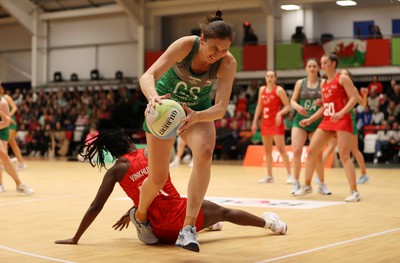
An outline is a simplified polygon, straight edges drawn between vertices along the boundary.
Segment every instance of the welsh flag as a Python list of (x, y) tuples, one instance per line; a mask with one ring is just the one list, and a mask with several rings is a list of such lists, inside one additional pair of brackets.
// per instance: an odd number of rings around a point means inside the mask
[(323, 47), (325, 54), (336, 53), (340, 59), (339, 66), (340, 68), (349, 67), (358, 67), (364, 65), (365, 61), (365, 57), (367, 45), (367, 41), (361, 40), (347, 39), (342, 40), (334, 40), (323, 44)]

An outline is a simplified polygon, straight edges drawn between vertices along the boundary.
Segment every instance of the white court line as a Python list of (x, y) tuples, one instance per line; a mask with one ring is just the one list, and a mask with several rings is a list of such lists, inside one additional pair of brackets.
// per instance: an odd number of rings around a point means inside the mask
[(52, 261), (67, 263), (75, 263), (75, 262), (49, 257), (39, 255), (14, 249), (6, 246), (0, 245), (0, 248), (6, 250), (17, 253), (30, 256), (33, 257), (44, 259)]
[(331, 244), (311, 249), (298, 252), (270, 259), (257, 262), (258, 263), (264, 263), (271, 262), (296, 256), (305, 254), (333, 247), (338, 246), (349, 243), (365, 239), (382, 235), (398, 231), (400, 231), (400, 228), (397, 228), (393, 229), (364, 236), (344, 241)]
[[(27, 199), (18, 201), (2, 203), (1, 202), (0, 206), (4, 206), (11, 205), (27, 203), (33, 202), (44, 201), (59, 199), (72, 198), (79, 198), (83, 196), (87, 196), (89, 194), (80, 194), (76, 195), (69, 195), (59, 196), (50, 198), (46, 198), (38, 199), (40, 198), (34, 199)], [(2, 249), (21, 254), (33, 257), (40, 258), (48, 260), (57, 262), (70, 263), (76, 263), (72, 261), (71, 261), (54, 258), (44, 256), (27, 252), (26, 252), (8, 247), (0, 244), (0, 249)]]

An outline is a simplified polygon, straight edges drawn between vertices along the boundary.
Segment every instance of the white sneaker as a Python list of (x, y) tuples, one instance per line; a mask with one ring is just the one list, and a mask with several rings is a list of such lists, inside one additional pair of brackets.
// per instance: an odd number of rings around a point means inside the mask
[(190, 154), (186, 154), (184, 157), (183, 155), (182, 162), (187, 164), (188, 163), (191, 161), (192, 157)]
[(380, 158), (378, 157), (382, 157), (382, 152), (380, 151), (377, 152), (377, 157)]
[(274, 234), (278, 234), (285, 235), (287, 231), (287, 224), (280, 220), (280, 219), (278, 215), (274, 213), (270, 212), (266, 212), (262, 214), (262, 218), (264, 219), (266, 223), (266, 227), (273, 231)]
[(356, 202), (360, 201), (361, 197), (359, 193), (356, 191), (352, 191), (351, 195), (350, 195), (347, 197), (345, 199), (346, 202)]
[(195, 227), (188, 225), (186, 226), (180, 230), (177, 241), (176, 241), (175, 245), (191, 251), (197, 252), (201, 251), (200, 250), (199, 244), (196, 239), (197, 238), (196, 227)]
[(218, 222), (214, 224), (213, 225), (206, 228), (207, 230), (212, 231), (221, 231), (223, 227), (223, 223), (222, 222)]
[(323, 195), (330, 195), (333, 193), (326, 187), (325, 183), (320, 183), (318, 187), (317, 192)]
[(19, 193), (23, 193), (27, 195), (30, 195), (34, 193), (34, 190), (30, 188), (26, 185), (25, 184), (21, 184), (17, 186), (16, 191)]
[(294, 183), (294, 179), (293, 175), (288, 175), (287, 179), (286, 180), (286, 184), (293, 184)]
[(374, 164), (378, 164), (378, 159), (376, 157), (373, 161)]
[(14, 157), (10, 159), (12, 164), (15, 166), (18, 164), (18, 159), (15, 157)]
[(171, 162), (169, 166), (170, 168), (177, 167), (180, 165), (180, 161), (181, 161), (179, 157), (177, 155), (172, 162)]
[(274, 180), (273, 176), (267, 176), (263, 178), (262, 177), (259, 181), (258, 179), (258, 183), (274, 183)]
[(21, 171), (27, 168), (27, 164), (25, 163), (19, 163), (16, 168), (17, 171)]
[(303, 196), (307, 194), (311, 194), (313, 191), (312, 187), (310, 186), (304, 185), (304, 186), (299, 189), (299, 190), (294, 193), (295, 196)]
[(139, 240), (146, 244), (151, 245), (158, 243), (158, 239), (153, 232), (153, 230), (150, 224), (150, 221), (148, 220), (144, 223), (138, 221), (135, 216), (136, 208), (132, 208), (130, 211), (129, 216), (130, 216), (130, 220), (134, 225), (136, 227), (137, 233)]
[(293, 186), (291, 192), (291, 194), (293, 194), (297, 191), (300, 190), (301, 187), (299, 181), (295, 180), (294, 181)]
[(0, 184), (0, 193), (6, 192), (5, 191), (5, 189), (3, 184)]

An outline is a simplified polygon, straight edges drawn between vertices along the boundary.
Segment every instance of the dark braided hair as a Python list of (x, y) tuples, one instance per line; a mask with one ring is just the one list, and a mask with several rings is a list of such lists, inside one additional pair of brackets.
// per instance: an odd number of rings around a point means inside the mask
[[(94, 167), (97, 165), (100, 169), (103, 167), (106, 169), (105, 162), (104, 158), (105, 158), (104, 150), (107, 150), (115, 160), (121, 156), (128, 153), (132, 148), (135, 147), (131, 139), (127, 136), (125, 132), (121, 131), (114, 131), (110, 132), (102, 132), (96, 136), (86, 141), (82, 144), (80, 148), (79, 153), (84, 159), (84, 161), (88, 160), (90, 164)], [(97, 154), (97, 158), (93, 158), (96, 156)]]

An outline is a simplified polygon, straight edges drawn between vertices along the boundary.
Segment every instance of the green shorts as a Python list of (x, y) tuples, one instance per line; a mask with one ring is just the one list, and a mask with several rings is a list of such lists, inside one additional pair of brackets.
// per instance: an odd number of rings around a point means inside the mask
[(9, 127), (5, 127), (7, 128), (0, 129), (0, 140), (4, 141), (8, 141), (9, 137)]
[(314, 122), (309, 125), (304, 127), (299, 124), (301, 120), (308, 118), (307, 116), (304, 116), (300, 114), (296, 113), (295, 117), (294, 117), (292, 129), (293, 127), (297, 127), (302, 129), (308, 132), (314, 132), (318, 127), (323, 118), (324, 117), (322, 117), (318, 119)]
[(351, 118), (353, 126), (353, 133), (351, 134), (358, 134), (358, 133), (356, 118), (355, 113), (354, 115), (353, 111), (351, 111)]
[(15, 124), (14, 123), (10, 123), (9, 128), (9, 129), (13, 130), (17, 130), (17, 121), (15, 116), (10, 117), (14, 120)]

